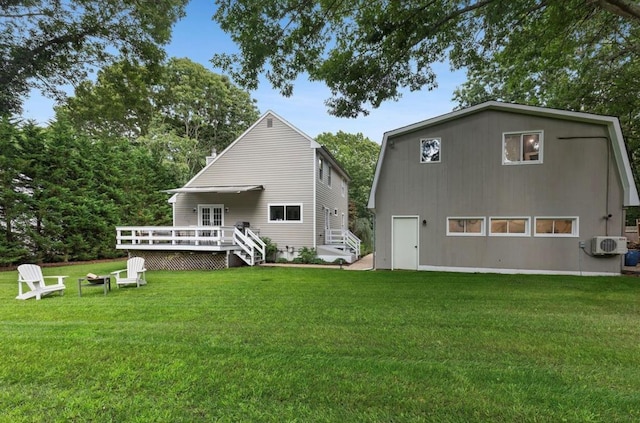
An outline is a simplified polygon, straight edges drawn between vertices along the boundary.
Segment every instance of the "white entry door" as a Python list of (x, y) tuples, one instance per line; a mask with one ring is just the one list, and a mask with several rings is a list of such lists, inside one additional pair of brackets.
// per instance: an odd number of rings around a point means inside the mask
[(392, 232), (392, 269), (398, 269), (417, 270), (418, 262), (418, 217), (412, 216), (401, 216), (399, 217), (393, 217)]

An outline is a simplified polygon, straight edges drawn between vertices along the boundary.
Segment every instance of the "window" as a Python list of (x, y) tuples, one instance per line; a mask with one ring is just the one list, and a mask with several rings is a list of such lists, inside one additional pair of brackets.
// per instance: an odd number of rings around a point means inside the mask
[(485, 219), (481, 217), (452, 217), (447, 219), (447, 236), (485, 236)]
[(420, 151), (421, 163), (425, 163), (440, 162), (441, 138), (429, 138), (427, 139), (420, 139)]
[(535, 229), (534, 236), (551, 237), (574, 237), (578, 236), (578, 217), (535, 217)]
[(499, 217), (492, 217), (490, 220), (490, 235), (497, 236), (530, 236), (530, 218), (526, 217), (511, 217), (507, 218)]
[(302, 222), (302, 205), (298, 204), (269, 204), (269, 222)]
[(332, 184), (332, 167), (333, 166), (329, 165), (327, 167), (327, 184), (330, 188)]
[(324, 161), (320, 158), (318, 161), (318, 177), (321, 182), (323, 179), (324, 165)]
[(272, 128), (273, 126), (273, 119), (271, 118), (267, 118), (266, 122), (267, 124), (267, 128)]
[(529, 131), (531, 132), (503, 133), (503, 164), (542, 163), (543, 141), (543, 131)]
[(346, 182), (343, 178), (342, 180), (341, 183), (341, 193), (342, 197), (345, 197), (346, 193)]

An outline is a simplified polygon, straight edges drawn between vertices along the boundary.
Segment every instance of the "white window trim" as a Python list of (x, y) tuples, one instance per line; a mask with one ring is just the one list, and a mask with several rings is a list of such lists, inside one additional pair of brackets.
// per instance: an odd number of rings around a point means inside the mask
[[(535, 216), (534, 218), (533, 231), (535, 237), (564, 238), (574, 238), (579, 237), (579, 216)], [(545, 233), (537, 233), (536, 229), (538, 224), (536, 224), (538, 219), (543, 219), (566, 220), (572, 220), (575, 222), (572, 226), (572, 234)]]
[[(441, 137), (427, 137), (425, 138), (421, 138), (419, 144), (419, 151), (420, 163), (423, 164), (437, 163), (441, 163), (442, 159), (442, 141)], [(428, 140), (438, 140), (439, 142), (439, 152), (438, 150), (439, 157), (437, 161), (423, 161), (422, 156), (422, 147), (423, 141), (427, 141)]]
[[(531, 237), (531, 220), (532, 220), (530, 216), (490, 216), (488, 220), (488, 232), (489, 236), (500, 237)], [(526, 224), (525, 233), (495, 233), (491, 231), (491, 223), (493, 219), (500, 220), (525, 220)]]
[[(534, 165), (543, 163), (544, 139), (544, 130), (524, 130), (522, 131), (511, 131), (502, 133), (502, 149), (501, 147), (502, 163), (504, 165)], [(534, 161), (532, 160), (527, 161), (523, 160), (515, 161), (506, 161), (505, 152), (505, 135), (514, 135), (533, 134), (535, 133), (540, 134), (540, 143), (538, 152), (539, 156), (539, 159)]]
[[(272, 223), (281, 224), (283, 223), (288, 224), (296, 224), (303, 223), (303, 203), (267, 203), (267, 213), (268, 223)], [(281, 220), (271, 220), (271, 215), (270, 210), (272, 206), (285, 206), (285, 219)], [(300, 206), (300, 220), (286, 220), (286, 206)]]
[(318, 179), (319, 181), (324, 183), (324, 170), (325, 166), (324, 163), (324, 159), (320, 157), (318, 160)]
[[(482, 236), (486, 236), (486, 217), (474, 217), (462, 216), (460, 217), (447, 217), (446, 222), (446, 235), (449, 236), (475, 237)], [(482, 222), (481, 227), (481, 233), (454, 232), (449, 232), (449, 220), (479, 220)]]

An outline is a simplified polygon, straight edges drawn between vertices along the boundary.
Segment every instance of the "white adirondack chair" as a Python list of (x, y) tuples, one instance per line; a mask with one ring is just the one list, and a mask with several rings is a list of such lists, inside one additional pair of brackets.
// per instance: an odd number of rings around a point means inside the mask
[[(115, 275), (117, 286), (135, 285), (139, 287), (146, 284), (145, 272), (146, 272), (144, 259), (140, 257), (132, 257), (127, 262), (127, 269), (111, 272), (111, 274)], [(126, 271), (126, 277), (121, 277), (121, 273)]]
[[(44, 277), (40, 266), (32, 264), (23, 264), (18, 267), (18, 277), (19, 295), (15, 298), (23, 300), (35, 297), (37, 301), (40, 300), (42, 296), (59, 291), (62, 296), (66, 287), (63, 280), (69, 276), (50, 276)], [(57, 278), (58, 282), (55, 284), (46, 285), (44, 278)], [(23, 291), (23, 284), (26, 284), (29, 289), (27, 292)]]

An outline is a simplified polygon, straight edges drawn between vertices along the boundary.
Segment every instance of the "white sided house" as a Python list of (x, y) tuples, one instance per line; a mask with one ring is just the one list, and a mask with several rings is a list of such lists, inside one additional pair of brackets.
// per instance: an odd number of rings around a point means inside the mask
[(614, 117), (495, 102), (491, 101), (385, 133), (368, 205), (375, 213), (375, 268), (475, 272), (601, 275), (621, 273), (626, 246), (625, 231), (625, 208), (640, 204), (618, 119)]
[(270, 110), (220, 154), (208, 157), (206, 166), (183, 187), (169, 190), (173, 195), (169, 201), (173, 208), (173, 227), (117, 227), (117, 248), (145, 258), (148, 269), (216, 269), (246, 264), (255, 265), (266, 260), (265, 245), (261, 238), (268, 237), (277, 247), (277, 258), (295, 259), (303, 247), (316, 249), (319, 258), (329, 261), (342, 260), (349, 263), (357, 259), (360, 254), (360, 240), (348, 230), (348, 176), (327, 149)]

